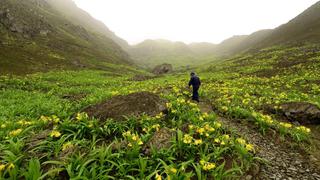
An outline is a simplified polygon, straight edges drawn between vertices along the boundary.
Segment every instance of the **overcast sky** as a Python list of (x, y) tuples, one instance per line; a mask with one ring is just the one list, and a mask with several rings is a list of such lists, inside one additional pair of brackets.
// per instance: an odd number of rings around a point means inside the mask
[(187, 43), (194, 42), (207, 42), (218, 43), (225, 39), (235, 35), (249, 34), (255, 31), (262, 29), (274, 28), (282, 24), (287, 22), (319, 0), (74, 0), (79, 7), (87, 11), (94, 17), (104, 22), (111, 30), (131, 44), (135, 44), (147, 39), (166, 39), (176, 41), (182, 41)]

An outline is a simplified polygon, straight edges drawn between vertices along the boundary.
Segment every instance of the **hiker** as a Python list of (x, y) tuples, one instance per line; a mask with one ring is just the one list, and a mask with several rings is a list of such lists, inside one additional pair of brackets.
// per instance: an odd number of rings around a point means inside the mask
[(197, 76), (196, 75), (194, 72), (191, 72), (190, 76), (191, 74), (191, 77), (189, 83), (189, 88), (192, 84), (193, 90), (192, 100), (199, 102), (199, 96), (198, 91), (201, 84), (200, 78)]

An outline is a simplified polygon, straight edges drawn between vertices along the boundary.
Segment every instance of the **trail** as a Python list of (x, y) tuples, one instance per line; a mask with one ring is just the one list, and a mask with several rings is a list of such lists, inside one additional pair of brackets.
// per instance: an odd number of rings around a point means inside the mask
[[(248, 175), (242, 178), (248, 180), (252, 179), (261, 180), (269, 179), (280, 180), (320, 180), (320, 173), (318, 169), (312, 165), (312, 161), (316, 161), (315, 159), (306, 154), (302, 152), (300, 148), (290, 147), (289, 143), (281, 142), (277, 142), (277, 140), (271, 137), (263, 136), (253, 125), (249, 123), (245, 120), (240, 120), (230, 119), (218, 116), (218, 120), (227, 128), (231, 131), (245, 138), (249, 143), (254, 144), (257, 150), (256, 156), (264, 159), (268, 162), (261, 164), (253, 175)], [(205, 102), (200, 102), (199, 106), (202, 112), (213, 112), (212, 107), (209, 103)]]

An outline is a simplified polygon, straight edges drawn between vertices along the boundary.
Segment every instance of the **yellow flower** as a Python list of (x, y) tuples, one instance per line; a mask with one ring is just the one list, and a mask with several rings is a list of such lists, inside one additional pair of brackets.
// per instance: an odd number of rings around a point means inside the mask
[(156, 131), (159, 131), (160, 127), (160, 125), (158, 124), (156, 124), (152, 126), (152, 129), (156, 129)]
[(61, 120), (55, 115), (52, 116), (52, 121), (55, 123), (57, 123)]
[(48, 122), (49, 120), (49, 118), (45, 116), (42, 115), (40, 118), (43, 122)]
[(57, 138), (61, 136), (61, 133), (59, 131), (55, 130), (54, 130), (50, 133), (50, 137), (56, 137)]
[(117, 91), (113, 91), (111, 92), (112, 96), (118, 95), (120, 93)]
[(8, 134), (11, 136), (15, 136), (19, 135), (22, 131), (22, 129), (19, 129), (12, 131)]
[(284, 127), (287, 128), (291, 128), (292, 126), (293, 125), (289, 123), (285, 123), (281, 122), (279, 124)]
[(87, 119), (88, 118), (88, 114), (84, 113), (77, 113), (76, 119), (80, 121), (84, 119)]
[(132, 147), (132, 144), (130, 143), (127, 144), (129, 145), (127, 146)]
[(8, 168), (9, 170), (15, 168), (15, 165), (12, 163), (11, 162), (8, 166)]
[(214, 124), (217, 129), (221, 127), (222, 126), (221, 123), (217, 122), (214, 123)]
[(139, 137), (137, 135), (133, 135), (131, 139), (134, 141), (137, 141)]
[(203, 128), (198, 128), (197, 131), (201, 136), (205, 131), (205, 129)]
[(160, 113), (156, 116), (157, 119), (161, 119), (164, 115), (162, 112)]
[(183, 141), (185, 144), (189, 144), (192, 143), (193, 138), (191, 138), (193, 137), (188, 134), (185, 134), (183, 140)]
[(220, 139), (216, 138), (214, 140), (215, 143), (220, 143)]
[(162, 176), (157, 173), (156, 174), (155, 179), (158, 180), (162, 180)]
[(211, 132), (215, 131), (215, 129), (209, 125), (207, 123), (204, 128), (208, 131)]
[(203, 143), (202, 139), (196, 139), (195, 141), (194, 139), (194, 144), (197, 145), (201, 145)]
[(75, 146), (70, 142), (66, 142), (68, 143), (64, 143), (62, 147), (62, 151), (66, 151), (65, 150), (73, 148)]
[(208, 113), (203, 113), (202, 117), (204, 118), (208, 118), (209, 117)]
[(203, 167), (203, 168), (205, 171), (209, 171), (215, 168), (216, 167), (215, 163), (213, 163), (207, 162)]
[(130, 136), (131, 136), (131, 132), (129, 131), (127, 131), (121, 134), (125, 137)]
[(191, 131), (194, 127), (194, 125), (189, 125), (190, 126), (188, 126), (190, 130), (191, 128)]
[(6, 124), (2, 124), (1, 127), (2, 128), (6, 128)]
[(310, 133), (312, 131), (310, 129), (303, 126), (298, 126), (300, 127), (296, 127), (296, 129), (302, 131), (306, 133)]
[(208, 162), (204, 160), (200, 160), (200, 165), (202, 166), (203, 170), (208, 171), (214, 169), (216, 167), (215, 163)]
[(174, 174), (177, 173), (177, 169), (172, 167), (171, 169), (170, 167), (170, 172)]
[(250, 151), (254, 152), (254, 148), (252, 144), (246, 144), (246, 147), (245, 148), (249, 151)]
[(190, 104), (189, 102), (190, 106), (195, 107), (197, 107), (197, 104), (195, 103), (190, 102)]
[(241, 138), (237, 138), (236, 140), (239, 144), (244, 145), (246, 144), (246, 141), (245, 140)]
[(143, 144), (142, 140), (139, 139), (138, 141), (138, 145), (143, 145)]
[(224, 106), (221, 107), (222, 111), (226, 112), (227, 110), (228, 112), (228, 107)]
[(172, 104), (170, 103), (166, 103), (166, 107), (169, 109), (173, 108), (172, 107)]
[(5, 170), (6, 165), (2, 164), (0, 164), (0, 172)]
[(225, 134), (225, 135), (222, 136), (223, 139), (228, 140), (230, 139), (230, 136)]

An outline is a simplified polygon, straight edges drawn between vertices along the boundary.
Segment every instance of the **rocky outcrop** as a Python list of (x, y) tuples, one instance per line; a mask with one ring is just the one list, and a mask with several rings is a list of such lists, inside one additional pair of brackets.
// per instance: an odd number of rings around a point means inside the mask
[(173, 71), (173, 68), (171, 64), (161, 64), (163, 65), (159, 65), (154, 68), (152, 72), (157, 75), (159, 75), (169, 73)]
[[(6, 2), (1, 2), (0, 5), (0, 23), (10, 31), (14, 33), (18, 33), (24, 36), (25, 37), (33, 37), (37, 35), (46, 36), (51, 32), (51, 25), (47, 23), (46, 22), (45, 24), (46, 20), (41, 14), (37, 14), (35, 10), (33, 9), (28, 9), (28, 12), (34, 17), (36, 17), (36, 19), (30, 19), (24, 20), (23, 16), (25, 16), (24, 14), (6, 4), (4, 3)], [(33, 2), (39, 4), (38, 6), (44, 6), (43, 3), (37, 2)], [(3, 7), (2, 5), (1, 3), (3, 3)]]
[[(288, 102), (290, 103), (285, 103), (275, 106), (271, 106), (266, 108), (267, 111), (274, 114), (277, 114), (285, 118), (290, 121), (294, 121), (299, 122), (299, 123), (304, 125), (311, 124), (320, 124), (320, 111), (319, 107), (313, 104), (305, 102)], [(274, 108), (278, 106), (280, 108)]]

